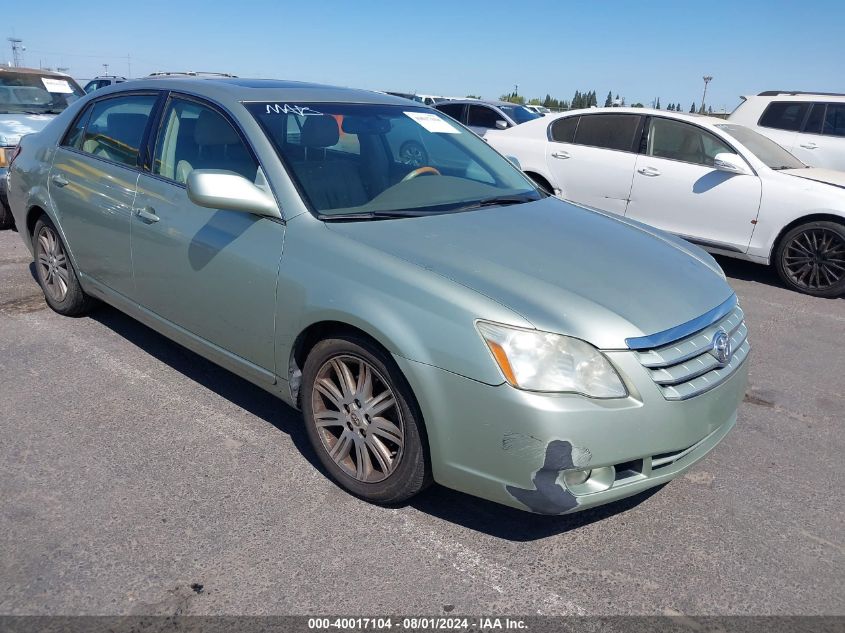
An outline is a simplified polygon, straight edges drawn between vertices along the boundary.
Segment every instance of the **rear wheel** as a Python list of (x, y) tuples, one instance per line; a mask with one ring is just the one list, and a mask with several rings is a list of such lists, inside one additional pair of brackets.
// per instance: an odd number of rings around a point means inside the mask
[(0, 230), (11, 229), (14, 225), (14, 219), (12, 215), (10, 210), (0, 201)]
[(376, 503), (399, 503), (419, 493), (430, 482), (430, 469), (426, 457), (421, 415), (408, 385), (390, 357), (376, 346), (363, 338), (344, 336), (320, 341), (309, 353), (303, 372), (302, 408), (310, 441), (324, 467), (339, 484), (357, 496)]
[(829, 221), (817, 221), (801, 225), (792, 229), (783, 236), (776, 251), (775, 266), (780, 276), (787, 286), (802, 293), (820, 297), (837, 297), (845, 293), (845, 225)]
[(67, 251), (56, 228), (47, 216), (42, 216), (36, 223), (33, 234), (34, 255), (37, 279), (44, 293), (47, 303), (54, 311), (67, 316), (76, 316), (84, 314), (94, 306), (94, 300), (84, 293), (68, 256)]

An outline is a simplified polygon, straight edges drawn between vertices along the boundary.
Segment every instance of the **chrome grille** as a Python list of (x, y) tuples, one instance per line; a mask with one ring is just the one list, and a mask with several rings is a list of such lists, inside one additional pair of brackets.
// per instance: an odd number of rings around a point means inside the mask
[[(685, 400), (699, 395), (716, 387), (723, 382), (741, 366), (750, 351), (750, 344), (747, 339), (747, 328), (741, 308), (737, 305), (726, 316), (696, 333), (663, 346), (637, 352), (641, 364), (647, 369), (667, 400)], [(723, 366), (712, 352), (714, 335), (721, 329), (725, 331), (729, 336), (733, 353), (728, 363)]]

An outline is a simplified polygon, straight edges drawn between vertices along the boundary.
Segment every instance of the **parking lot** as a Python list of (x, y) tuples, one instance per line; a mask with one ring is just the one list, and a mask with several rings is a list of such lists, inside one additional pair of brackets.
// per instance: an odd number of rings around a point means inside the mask
[(30, 270), (30, 257), (16, 232), (0, 232), (0, 612), (6, 614), (510, 614), (845, 614), (842, 586), (845, 555), (842, 424), (845, 383), (845, 299), (817, 300), (784, 289), (771, 271), (750, 264), (721, 260), (746, 312), (753, 347), (749, 389), (736, 428), (716, 450), (690, 472), (657, 491), (593, 511), (562, 517), (533, 516), (434, 486), (402, 508), (372, 507), (342, 491), (320, 472), (297, 413), (259, 389), (187, 351), (113, 309), (104, 307), (87, 318), (67, 319), (48, 310)]

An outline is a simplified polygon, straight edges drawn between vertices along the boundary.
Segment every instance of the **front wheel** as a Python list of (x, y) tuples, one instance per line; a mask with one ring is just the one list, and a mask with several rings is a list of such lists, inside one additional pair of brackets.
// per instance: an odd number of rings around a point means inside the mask
[(321, 462), (335, 481), (357, 496), (374, 503), (399, 503), (419, 493), (430, 481), (430, 467), (426, 455), (423, 423), (409, 386), (389, 355), (362, 338), (351, 336), (322, 340), (309, 353), (303, 372), (302, 407), (309, 439)]
[(845, 225), (829, 221), (817, 221), (804, 224), (792, 229), (783, 236), (776, 251), (775, 266), (781, 278), (790, 288), (813, 296), (831, 298), (845, 294)]

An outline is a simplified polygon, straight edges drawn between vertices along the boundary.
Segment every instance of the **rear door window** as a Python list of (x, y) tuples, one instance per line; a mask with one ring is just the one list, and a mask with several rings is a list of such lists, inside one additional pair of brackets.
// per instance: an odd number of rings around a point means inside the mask
[(580, 116), (574, 116), (572, 117), (566, 117), (558, 119), (551, 124), (551, 136), (553, 141), (565, 143), (573, 143)]
[(634, 151), (638, 147), (641, 130), (641, 116), (630, 114), (610, 114), (606, 115), (589, 115), (581, 116), (577, 128), (574, 139), (575, 144), (629, 152)]
[(794, 102), (778, 101), (769, 104), (758, 122), (760, 126), (790, 131), (800, 131), (805, 117), (811, 105), (811, 102)]
[(806, 133), (820, 134), (825, 116), (826, 103), (813, 103), (802, 131)]
[(845, 104), (837, 104), (829, 103), (827, 107), (823, 126), (822, 133), (826, 135), (845, 137)]
[(117, 163), (134, 167), (139, 165), (139, 149), (154, 106), (157, 99), (157, 95), (133, 95), (107, 99), (94, 103), (88, 124), (85, 130), (82, 143), (83, 152)]
[(464, 104), (445, 103), (437, 105), (437, 109), (458, 121), (462, 121), (464, 107)]

